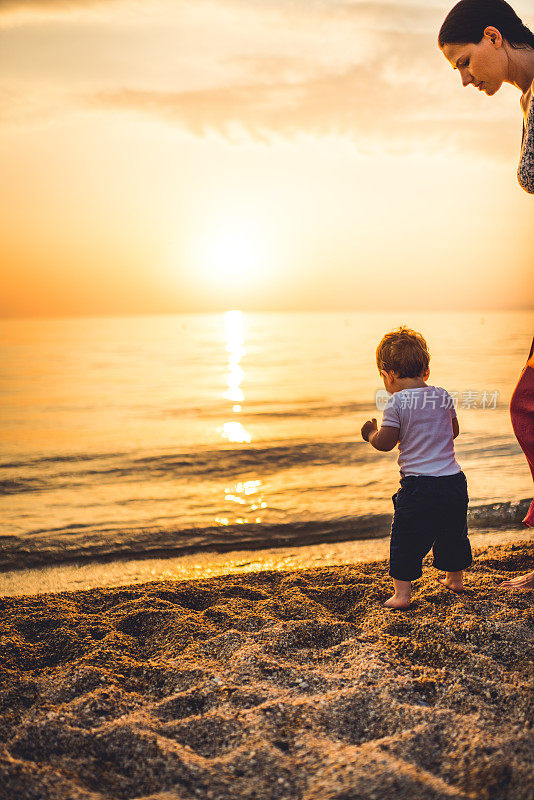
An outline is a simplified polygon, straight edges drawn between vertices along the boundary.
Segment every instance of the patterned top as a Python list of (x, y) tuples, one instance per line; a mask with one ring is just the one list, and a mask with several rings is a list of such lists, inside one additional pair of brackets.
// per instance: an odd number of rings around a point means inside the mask
[(534, 194), (534, 99), (531, 97), (528, 113), (523, 128), (523, 135), (520, 159), (518, 169), (518, 179), (519, 183), (524, 190), (529, 193)]

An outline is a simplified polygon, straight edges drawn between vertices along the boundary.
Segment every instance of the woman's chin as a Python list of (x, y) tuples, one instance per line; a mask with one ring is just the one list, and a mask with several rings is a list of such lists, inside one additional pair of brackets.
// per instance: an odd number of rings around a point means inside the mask
[(488, 96), (492, 96), (497, 92), (498, 92), (502, 85), (502, 82), (495, 86), (496, 85), (490, 86), (486, 86), (483, 90), (486, 94)]

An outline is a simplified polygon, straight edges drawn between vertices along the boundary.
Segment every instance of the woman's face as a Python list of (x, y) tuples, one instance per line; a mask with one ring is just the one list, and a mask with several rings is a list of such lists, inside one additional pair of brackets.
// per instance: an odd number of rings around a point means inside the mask
[(507, 77), (508, 60), (502, 37), (499, 31), (492, 27), (487, 27), (480, 43), (454, 44), (445, 44), (442, 49), (444, 55), (454, 68), (459, 70), (463, 86), (472, 85), (490, 96), (497, 92)]

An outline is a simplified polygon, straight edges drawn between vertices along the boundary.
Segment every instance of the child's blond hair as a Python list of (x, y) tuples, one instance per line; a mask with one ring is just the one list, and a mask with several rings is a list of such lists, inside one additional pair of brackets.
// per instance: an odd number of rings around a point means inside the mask
[(376, 355), (378, 369), (397, 373), (399, 378), (415, 378), (427, 375), (429, 367), (430, 355), (426, 341), (421, 334), (405, 326), (402, 326), (384, 335), (377, 348)]

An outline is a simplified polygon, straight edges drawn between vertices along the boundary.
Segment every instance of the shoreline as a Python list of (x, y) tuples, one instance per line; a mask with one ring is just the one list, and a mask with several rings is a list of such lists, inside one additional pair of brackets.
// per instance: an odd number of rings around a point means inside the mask
[[(200, 528), (152, 527), (117, 530), (85, 526), (81, 530), (61, 529), (37, 532), (24, 536), (0, 535), (0, 574), (72, 564), (103, 563), (149, 559), (167, 559), (185, 557), (205, 552), (229, 553), (246, 550), (260, 551), (271, 548), (274, 541), (279, 547), (298, 548), (324, 543), (345, 543), (359, 540), (380, 539), (390, 534), (392, 513), (369, 513), (353, 517), (297, 520), (280, 523), (234, 523)], [(520, 529), (531, 503), (530, 499), (495, 501), (468, 508), (468, 526), (470, 531)]]
[[(387, 558), (389, 554), (389, 536), (375, 538), (307, 545), (248, 550), (243, 549), (226, 552), (201, 551), (192, 554), (162, 558), (149, 557), (84, 563), (68, 563), (10, 571), (0, 572), (0, 597), (7, 597), (134, 585), (157, 579), (176, 580), (188, 580), (268, 570), (282, 571), (348, 564), (366, 563)], [(474, 530), (469, 536), (473, 548), (520, 542), (534, 542), (534, 529), (525, 527), (519, 528)]]
[(529, 800), (534, 782), (534, 713), (532, 700), (534, 680), (533, 591), (497, 590), (501, 579), (534, 569), (534, 556), (530, 541), (479, 547), (462, 595), (446, 591), (426, 563), (409, 611), (388, 611), (381, 605), (391, 592), (387, 561), (250, 572), (187, 580), (157, 580), (139, 585), (0, 599), (0, 778), (5, 796), (22, 800), (118, 800), (344, 800), (360, 798), (406, 800)]

